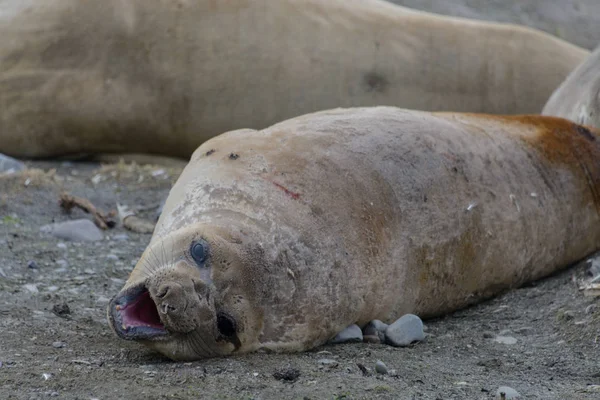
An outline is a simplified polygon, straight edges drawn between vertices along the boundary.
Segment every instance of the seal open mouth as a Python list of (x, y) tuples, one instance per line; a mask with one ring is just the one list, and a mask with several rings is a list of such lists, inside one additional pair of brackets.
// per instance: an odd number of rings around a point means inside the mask
[(109, 316), (113, 327), (115, 331), (121, 338), (129, 340), (155, 339), (169, 334), (159, 316), (157, 308), (148, 290), (143, 283), (129, 289), (123, 294), (114, 298), (111, 302), (109, 309)]

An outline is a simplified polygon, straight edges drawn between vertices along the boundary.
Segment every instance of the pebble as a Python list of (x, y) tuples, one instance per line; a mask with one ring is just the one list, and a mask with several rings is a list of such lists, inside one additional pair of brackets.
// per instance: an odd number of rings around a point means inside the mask
[(589, 304), (585, 309), (585, 313), (587, 314), (591, 314), (595, 313), (598, 309), (598, 305), (596, 304)]
[(113, 240), (118, 241), (128, 241), (129, 239), (129, 235), (128, 235), (124, 233), (120, 234), (117, 234), (112, 237)]
[(66, 249), (67, 247), (67, 245), (65, 243), (61, 242), (60, 241), (57, 245), (58, 248), (62, 249)]
[(24, 163), (14, 158), (5, 155), (0, 152), (0, 174), (5, 173), (13, 173), (19, 171), (25, 170), (27, 168)]
[(39, 293), (39, 291), (36, 284), (26, 284), (22, 286), (24, 287), (23, 288), (32, 293)]
[(67, 303), (61, 303), (59, 304), (55, 304), (52, 309), (53, 313), (54, 313), (59, 316), (63, 317), (71, 314), (71, 312), (70, 308)]
[(375, 370), (377, 373), (385, 375), (388, 374), (388, 369), (386, 365), (382, 361), (378, 360), (375, 365)]
[(31, 269), (39, 269), (39, 267), (37, 263), (33, 260), (29, 260), (27, 264), (27, 267)]
[(483, 333), (483, 338), (485, 338), (489, 339), (494, 337), (494, 334), (492, 332), (488, 331), (484, 332)]
[(361, 330), (359, 326), (355, 324), (352, 324), (345, 329), (341, 332), (334, 338), (329, 342), (332, 344), (351, 343), (362, 342), (363, 340), (363, 335)]
[(98, 305), (105, 305), (109, 303), (110, 301), (110, 299), (104, 296), (101, 296), (97, 298), (96, 303)]
[(66, 343), (61, 341), (55, 341), (57, 342), (53, 342), (52, 345), (55, 348), (62, 348), (66, 346)]
[(393, 346), (401, 347), (410, 345), (411, 343), (424, 340), (425, 336), (424, 333), (422, 320), (417, 316), (413, 314), (406, 314), (390, 325), (388, 327), (385, 332), (385, 338), (387, 343)]
[(338, 364), (338, 362), (334, 360), (330, 359), (319, 359), (318, 362), (320, 365), (329, 366), (337, 366)]
[(80, 219), (64, 222), (51, 224), (40, 227), (41, 232), (50, 234), (61, 239), (78, 242), (79, 241), (98, 241), (103, 239), (102, 231), (91, 221), (87, 219)]
[(364, 327), (363, 331), (363, 335), (374, 336), (378, 336), (380, 342), (385, 342), (385, 332), (389, 325), (384, 323), (379, 320), (373, 320)]
[(363, 335), (363, 342), (368, 343), (377, 344), (381, 344), (382, 342), (382, 341), (379, 336), (375, 335)]
[[(502, 386), (497, 389), (495, 399), (498, 400), (506, 400), (517, 399), (521, 398), (521, 395), (515, 390), (509, 387), (505, 386)], [(504, 393), (504, 397), (502, 397), (502, 393)]]
[(114, 261), (118, 261), (119, 259), (119, 257), (117, 255), (113, 254), (108, 254), (106, 257), (107, 260)]
[(517, 339), (513, 337), (509, 336), (496, 336), (494, 340), (495, 342), (508, 345), (512, 345), (517, 343)]

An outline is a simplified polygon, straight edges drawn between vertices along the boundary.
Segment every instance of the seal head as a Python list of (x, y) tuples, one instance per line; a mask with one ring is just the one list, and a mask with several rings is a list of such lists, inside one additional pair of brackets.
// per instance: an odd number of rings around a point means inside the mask
[(234, 237), (223, 229), (194, 225), (175, 232), (149, 246), (125, 286), (111, 301), (108, 308), (108, 316), (112, 329), (122, 339), (139, 341), (175, 360), (187, 360), (228, 355), (251, 345), (256, 331), (255, 322), (260, 321), (249, 302), (251, 289), (243, 271), (245, 253), (243, 241)]

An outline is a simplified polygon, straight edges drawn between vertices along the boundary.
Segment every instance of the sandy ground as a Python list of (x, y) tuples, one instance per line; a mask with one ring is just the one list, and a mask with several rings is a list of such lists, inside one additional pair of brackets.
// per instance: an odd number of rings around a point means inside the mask
[[(118, 292), (151, 235), (131, 233), (120, 226), (105, 231), (105, 240), (87, 244), (62, 241), (39, 231), (40, 225), (90, 216), (76, 210), (69, 216), (57, 205), (61, 190), (87, 198), (106, 211), (114, 209), (117, 201), (142, 210), (141, 215), (150, 218), (179, 172), (179, 168), (121, 165), (34, 163), (44, 171), (33, 171), (0, 178), (0, 383), (2, 399), (176, 399), (199, 398), (240, 399), (490, 399), (501, 384), (513, 387), (529, 399), (600, 399), (599, 337), (600, 333), (600, 301), (584, 297), (572, 279), (586, 271), (586, 263), (527, 287), (512, 291), (486, 303), (437, 320), (426, 321), (428, 335), (425, 341), (408, 348), (398, 348), (369, 344), (330, 345), (303, 354), (287, 355), (257, 354), (191, 363), (172, 363), (136, 344), (116, 339), (105, 321), (105, 310), (108, 299)], [(274, 379), (273, 373), (289, 368), (299, 369), (300, 376), (294, 383)], [(391, 373), (385, 376), (375, 374), (374, 367), (378, 360), (384, 361)], [(517, 340), (514, 344), (496, 343), (497, 336), (508, 336)], [(369, 372), (366, 376), (357, 365), (363, 364)]]
[[(88, 244), (61, 241), (38, 230), (44, 224), (89, 216), (78, 210), (68, 216), (57, 204), (62, 190), (87, 198), (105, 210), (113, 210), (117, 201), (139, 209), (150, 219), (181, 170), (176, 167), (137, 167), (118, 165), (104, 168), (97, 164), (34, 163), (29, 164), (42, 170), (0, 177), (0, 399), (186, 399), (190, 398), (253, 399), (491, 399), (500, 385), (512, 386), (528, 399), (600, 399), (600, 300), (584, 297), (573, 280), (585, 274), (589, 266), (585, 261), (557, 275), (441, 319), (426, 321), (428, 339), (411, 347), (399, 349), (383, 345), (361, 344), (326, 346), (307, 353), (291, 355), (260, 354), (190, 363), (172, 363), (136, 344), (116, 339), (105, 320), (106, 303), (120, 288), (151, 236), (129, 232), (121, 226), (106, 231), (104, 240)], [(394, 0), (398, 3), (447, 14), (529, 24), (591, 49), (600, 41), (600, 3), (596, 0), (575, 1), (553, 0), (518, 1), (498, 0)], [(297, 368), (301, 376), (294, 382), (277, 380), (273, 373)], [(391, 372), (386, 376), (374, 373), (374, 365), (381, 359)], [(496, 343), (497, 336), (514, 338), (515, 344)], [(367, 373), (362, 372), (359, 364), (366, 367)]]

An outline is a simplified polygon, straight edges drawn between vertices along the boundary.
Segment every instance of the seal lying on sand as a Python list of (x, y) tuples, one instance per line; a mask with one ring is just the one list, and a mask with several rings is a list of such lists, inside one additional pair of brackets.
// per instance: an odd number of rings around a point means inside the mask
[(352, 323), (361, 326), (374, 319), (391, 321), (408, 312), (427, 317), (443, 314), (552, 273), (600, 248), (600, 137), (597, 132), (559, 118), (535, 116), (496, 117), (487, 115), (419, 112), (387, 107), (328, 110), (292, 119), (260, 131), (236, 130), (213, 138), (198, 148), (170, 193), (152, 239), (121, 292), (111, 300), (108, 310), (109, 321), (119, 337), (139, 341), (175, 360), (190, 360), (265, 349), (276, 351), (301, 351), (323, 344)]
[(582, 64), (573, 71), (565, 81), (556, 90), (552, 95), (545, 106), (542, 113), (545, 115), (557, 116), (569, 119), (578, 123), (600, 128), (600, 45)]
[(240, 128), (263, 128), (280, 121), (306, 113), (338, 107), (388, 105), (424, 110), (502, 113), (538, 113), (553, 91), (590, 52), (530, 28), (447, 17), (415, 11), (378, 0), (220, 0), (0, 0), (0, 152), (15, 157), (46, 157), (105, 152), (135, 152), (187, 157), (204, 141), (223, 132)]

